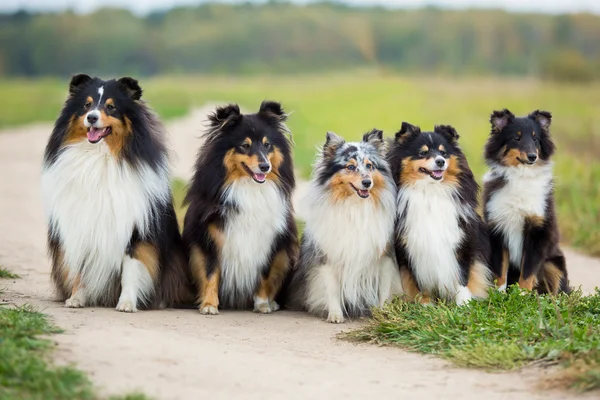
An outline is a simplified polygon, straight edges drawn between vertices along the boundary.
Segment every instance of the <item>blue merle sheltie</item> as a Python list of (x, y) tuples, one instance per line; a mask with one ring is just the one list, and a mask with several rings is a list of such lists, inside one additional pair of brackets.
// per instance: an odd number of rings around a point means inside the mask
[(218, 314), (219, 307), (242, 309), (253, 307), (255, 312), (270, 313), (280, 308), (275, 299), (290, 267), (297, 260), (298, 248), (297, 230), (293, 216), (291, 197), (295, 183), (288, 130), (285, 124), (287, 116), (279, 103), (264, 100), (257, 114), (242, 114), (237, 104), (220, 107), (209, 117), (209, 126), (195, 166), (195, 172), (185, 202), (190, 205), (185, 217), (183, 237), (189, 252), (191, 272), (197, 289), (199, 309), (202, 314)]
[(549, 130), (552, 117), (549, 112), (536, 110), (524, 118), (515, 117), (508, 109), (492, 112), (490, 121), (492, 128), (485, 150), (485, 159), (490, 169), (484, 179), (484, 213), (489, 232), (492, 249), (492, 266), (500, 289), (505, 289), (507, 285), (518, 283), (519, 288), (555, 294), (561, 291), (569, 291), (565, 258), (559, 246), (559, 236), (554, 205), (552, 163), (550, 159), (555, 149)]
[(59, 295), (67, 307), (102, 306), (116, 307), (117, 311), (134, 312), (139, 308), (175, 305), (187, 301), (188, 276), (186, 255), (178, 228), (172, 200), (165, 130), (156, 116), (141, 99), (142, 90), (136, 80), (128, 77), (106, 81), (81, 74), (72, 78), (67, 99), (46, 147), (42, 175), (42, 187), (48, 220), (48, 242), (52, 265), (52, 277)]
[(355, 317), (368, 315), (372, 307), (381, 305), (394, 294), (401, 292), (400, 275), (394, 260), (392, 243), (396, 191), (389, 166), (385, 158), (385, 144), (380, 130), (373, 130), (364, 135), (362, 142), (346, 142), (342, 137), (330, 132), (326, 134), (326, 142), (318, 156), (307, 196), (303, 204), (305, 211), (303, 216), (306, 223), (302, 240), (299, 261), (292, 274), (287, 293), (286, 305), (290, 308), (303, 308), (334, 323), (343, 323), (345, 317)]
[(405, 295), (411, 300), (416, 300), (428, 305), (433, 299), (440, 298), (461, 305), (474, 298), (486, 298), (491, 284), (491, 271), (489, 267), (489, 245), (483, 220), (477, 213), (477, 198), (479, 189), (465, 157), (458, 144), (459, 136), (454, 128), (446, 125), (436, 126), (433, 132), (421, 132), (420, 128), (404, 122), (389, 151), (389, 162), (398, 188), (397, 201), (397, 215), (395, 231), (395, 249)]

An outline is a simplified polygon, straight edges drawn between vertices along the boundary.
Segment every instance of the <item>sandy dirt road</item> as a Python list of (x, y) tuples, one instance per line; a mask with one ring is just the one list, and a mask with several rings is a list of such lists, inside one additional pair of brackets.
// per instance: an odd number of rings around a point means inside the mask
[[(355, 398), (394, 399), (410, 398), (431, 399), (573, 399), (573, 393), (535, 391), (535, 384), (544, 371), (532, 369), (516, 373), (493, 374), (456, 368), (443, 361), (391, 348), (352, 344), (336, 340), (335, 333), (355, 327), (358, 323), (335, 326), (304, 314), (283, 311), (264, 316), (246, 312), (224, 312), (215, 317), (202, 316), (194, 310), (165, 310), (123, 314), (110, 309), (68, 309), (55, 301), (50, 283), (50, 267), (45, 248), (45, 221), (39, 187), (39, 179), (43, 150), (51, 128), (48, 124), (0, 132), (0, 264), (20, 275), (22, 279), (0, 282), (6, 291), (2, 298), (17, 304), (31, 303), (52, 317), (67, 332), (52, 337), (58, 344), (55, 355), (58, 362), (73, 363), (88, 372), (103, 394), (117, 394), (138, 389), (159, 399), (235, 398), (254, 399), (351, 399)], [(168, 124), (172, 146), (177, 156), (174, 165), (175, 175), (188, 179), (199, 143), (206, 109), (200, 109), (186, 118)], [(573, 283), (589, 291), (600, 284), (600, 261), (568, 251), (567, 256)]]

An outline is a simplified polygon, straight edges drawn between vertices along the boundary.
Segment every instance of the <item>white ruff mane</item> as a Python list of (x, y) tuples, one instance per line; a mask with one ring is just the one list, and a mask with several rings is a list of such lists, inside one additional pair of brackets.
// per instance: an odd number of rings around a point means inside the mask
[(92, 144), (86, 140), (63, 149), (54, 163), (43, 168), (42, 175), (42, 190), (47, 217), (64, 251), (64, 260), (69, 272), (69, 278), (73, 279), (78, 273), (82, 273), (82, 283), (86, 289), (87, 302), (92, 304), (103, 296), (108, 285), (112, 285), (120, 274), (125, 251), (135, 227), (142, 236), (148, 232), (150, 223), (156, 214), (156, 206), (170, 201), (169, 175), (166, 154), (158, 173), (144, 163), (134, 168), (125, 161), (115, 159), (109, 151), (106, 143)]

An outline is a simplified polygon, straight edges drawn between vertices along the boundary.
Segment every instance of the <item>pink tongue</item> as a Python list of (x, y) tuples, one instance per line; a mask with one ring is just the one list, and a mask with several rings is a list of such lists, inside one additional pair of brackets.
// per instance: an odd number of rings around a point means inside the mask
[(94, 142), (98, 141), (101, 137), (101, 136), (104, 132), (104, 129), (99, 129), (92, 127), (91, 127), (89, 131), (87, 133), (88, 140)]
[(432, 174), (436, 177), (441, 177), (443, 175), (443, 171), (432, 171)]
[(368, 190), (359, 190), (359, 194), (363, 196), (367, 196), (369, 194)]
[(265, 181), (266, 177), (266, 175), (264, 174), (256, 174), (255, 172), (254, 177), (254, 179), (260, 182), (261, 182)]

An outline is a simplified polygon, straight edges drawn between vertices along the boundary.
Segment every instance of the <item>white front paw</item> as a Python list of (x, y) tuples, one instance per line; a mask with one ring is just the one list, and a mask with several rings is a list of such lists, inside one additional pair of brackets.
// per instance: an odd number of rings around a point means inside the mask
[(135, 304), (129, 300), (125, 299), (120, 299), (117, 305), (116, 310), (122, 312), (130, 313), (137, 312), (137, 309)]
[(344, 323), (344, 318), (342, 313), (340, 312), (329, 312), (327, 319), (327, 321), (331, 323), (338, 324)]
[(72, 296), (72, 297), (66, 300), (65, 303), (65, 307), (70, 308), (83, 308), (84, 306), (85, 305), (83, 300), (76, 297), (77, 296)]
[(472, 294), (468, 288), (466, 287), (461, 287), (456, 295), (455, 299), (457, 306), (461, 306), (467, 303), (473, 298)]
[(271, 301), (270, 304), (270, 306), (273, 312), (278, 311), (280, 308), (279, 304), (275, 301)]
[(501, 292), (506, 292), (507, 286), (507, 285), (505, 282), (504, 284), (498, 287), (498, 290)]
[(217, 315), (219, 314), (218, 307), (211, 305), (204, 305), (199, 308), (199, 312), (203, 315)]

